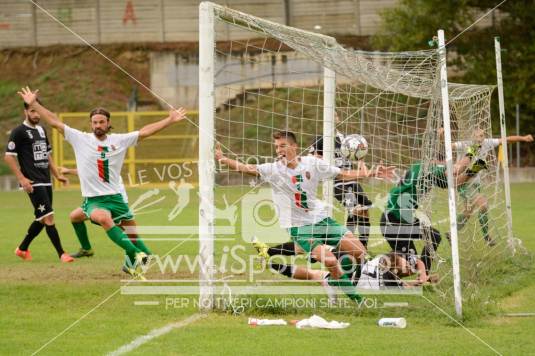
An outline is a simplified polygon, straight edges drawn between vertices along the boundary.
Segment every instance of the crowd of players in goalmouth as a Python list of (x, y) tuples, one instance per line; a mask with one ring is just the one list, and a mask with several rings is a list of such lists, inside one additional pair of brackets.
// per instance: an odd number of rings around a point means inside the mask
[[(258, 177), (271, 186), (274, 202), (277, 206), (280, 226), (290, 234), (289, 242), (271, 247), (260, 241), (252, 241), (260, 257), (267, 259), (271, 269), (291, 278), (319, 281), (332, 296), (334, 287), (340, 288), (351, 300), (362, 301), (357, 289), (376, 289), (386, 286), (407, 287), (435, 282), (436, 277), (430, 274), (434, 254), (441, 241), (441, 233), (430, 225), (421, 223), (415, 216), (419, 198), (434, 187), (447, 188), (446, 168), (436, 161), (423, 171), (421, 161), (410, 165), (398, 183), (390, 189), (380, 222), (381, 231), (391, 248), (391, 252), (371, 258), (367, 252), (370, 229), (369, 209), (373, 206), (358, 181), (367, 178), (391, 180), (395, 174), (393, 166), (378, 166), (370, 171), (362, 161), (354, 162), (342, 154), (343, 133), (337, 131), (335, 139), (335, 165), (330, 165), (322, 159), (324, 139), (316, 137), (307, 155), (299, 155), (296, 135), (289, 131), (276, 131), (272, 137), (277, 156), (274, 162), (255, 165), (245, 164), (225, 156), (220, 147), (216, 145), (215, 158), (230, 169)], [(37, 99), (37, 92), (25, 87), (18, 93), (24, 101), (24, 122), (11, 131), (4, 158), (33, 204), (35, 218), (14, 254), (25, 260), (32, 260), (29, 248), (32, 241), (44, 228), (62, 262), (71, 262), (76, 258), (93, 256), (94, 252), (90, 243), (85, 222), (89, 220), (103, 228), (110, 239), (126, 252), (122, 270), (137, 279), (144, 279), (142, 266), (148, 263), (151, 252), (135, 232), (135, 222), (120, 174), (127, 148), (185, 118), (186, 112), (183, 108), (171, 111), (168, 117), (143, 127), (138, 131), (120, 134), (110, 134), (111, 124), (109, 111), (98, 107), (89, 114), (91, 133), (79, 131), (63, 123)], [(454, 167), (454, 184), (466, 204), (457, 219), (459, 228), (463, 228), (473, 212), (477, 211), (484, 240), (492, 247), (495, 243), (488, 229), (488, 203), (481, 190), (479, 172), (487, 168), (487, 154), (500, 144), (500, 140), (486, 138), (482, 130), (476, 129), (471, 142), (456, 142), (453, 147), (462, 152)], [(83, 200), (82, 205), (71, 212), (69, 217), (81, 246), (79, 252), (69, 255), (63, 250), (53, 218), (51, 174), (61, 182), (68, 182), (64, 174), (78, 174)], [(74, 149), (77, 169), (57, 168), (50, 156), (51, 147), (45, 131), (39, 124), (41, 119), (64, 136)], [(334, 178), (334, 196), (347, 210), (347, 222), (342, 226), (329, 215), (327, 205), (316, 197), (319, 182)], [(325, 271), (303, 266), (269, 261), (271, 256), (305, 254), (312, 263), (319, 262), (325, 266)], [(507, 142), (533, 142), (532, 135), (507, 137)], [(423, 250), (417, 255), (415, 240), (425, 240)], [(411, 281), (401, 279), (411, 275), (417, 277)]]

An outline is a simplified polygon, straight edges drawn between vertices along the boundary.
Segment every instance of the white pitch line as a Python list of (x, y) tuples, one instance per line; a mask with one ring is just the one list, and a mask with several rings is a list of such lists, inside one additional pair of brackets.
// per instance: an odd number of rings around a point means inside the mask
[(132, 351), (136, 349), (142, 345), (154, 339), (164, 335), (175, 329), (181, 328), (186, 326), (206, 316), (205, 314), (195, 314), (181, 321), (169, 324), (163, 327), (156, 329), (151, 330), (148, 334), (139, 337), (135, 339), (131, 342), (108, 354), (108, 356), (113, 356), (122, 355)]

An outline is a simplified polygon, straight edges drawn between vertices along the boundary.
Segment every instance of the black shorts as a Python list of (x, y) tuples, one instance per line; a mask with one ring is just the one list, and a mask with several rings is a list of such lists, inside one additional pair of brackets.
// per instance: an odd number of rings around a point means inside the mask
[[(368, 198), (360, 184), (356, 182), (349, 182), (345, 183), (340, 181), (336, 181), (334, 185), (334, 195), (337, 200), (343, 205), (347, 208), (351, 208), (355, 206), (348, 206), (348, 202), (352, 200), (352, 194), (353, 192), (356, 199), (356, 204), (362, 206), (372, 206), (372, 201)], [(356, 206), (353, 201), (352, 204)]]
[(417, 218), (412, 224), (400, 222), (396, 217), (391, 214), (382, 213), (380, 224), (381, 232), (389, 244), (393, 251), (403, 254), (416, 255), (416, 249), (413, 240), (424, 240), (436, 244), (436, 248), (442, 239), (439, 231), (433, 227), (421, 225), (420, 221)]
[[(295, 247), (295, 243), (292, 241), (284, 243), (269, 248), (269, 253), (270, 257), (273, 256), (278, 255), (293, 256), (298, 254)], [(309, 259), (311, 263), (315, 263), (318, 261), (309, 255)]]
[(28, 194), (34, 208), (35, 220), (39, 221), (46, 216), (53, 213), (52, 202), (53, 197), (52, 190), (52, 186), (33, 186), (33, 192)]
[(381, 231), (393, 251), (403, 254), (416, 254), (416, 249), (413, 241), (424, 238), (420, 223), (417, 219), (411, 224), (401, 222), (391, 214), (382, 213), (380, 224)]

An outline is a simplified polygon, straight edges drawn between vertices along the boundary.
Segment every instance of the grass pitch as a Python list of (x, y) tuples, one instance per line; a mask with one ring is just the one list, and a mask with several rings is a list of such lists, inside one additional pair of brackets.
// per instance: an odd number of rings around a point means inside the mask
[[(197, 312), (193, 298), (177, 307), (166, 307), (166, 296), (147, 297), (122, 295), (119, 289), (124, 276), (120, 271), (122, 254), (96, 225), (88, 228), (96, 253), (95, 257), (61, 265), (44, 231), (31, 246), (34, 261), (27, 263), (12, 254), (32, 218), (30, 203), (23, 192), (1, 193), (0, 222), (2, 227), (0, 277), (0, 335), (0, 354), (31, 354), (39, 350), (39, 354), (105, 354), (114, 351), (153, 330), (187, 318)], [(503, 313), (535, 312), (533, 270), (528, 270), (512, 285), (500, 286), (496, 292), (501, 295), (495, 314), (470, 319), (465, 323), (470, 332), (456, 324), (422, 297), (412, 297), (411, 304), (416, 308), (398, 309), (382, 309), (361, 313), (345, 309), (316, 311), (323, 317), (352, 323), (346, 330), (298, 330), (292, 327), (249, 327), (247, 321), (248, 316), (294, 319), (310, 316), (313, 310), (296, 308), (263, 310), (252, 308), (237, 316), (224, 312), (213, 313), (133, 349), (132, 354), (252, 354), (318, 354), (323, 353), (424, 354), (530, 354), (535, 346), (532, 336), (535, 332), (534, 317), (516, 318), (499, 316)], [(531, 237), (534, 228), (535, 184), (518, 184), (513, 186), (514, 231), (529, 251), (535, 252), (535, 242)], [(56, 223), (66, 251), (78, 250), (78, 244), (68, 220), (69, 211), (80, 204), (79, 191), (57, 191), (55, 197)], [(140, 224), (163, 225), (167, 220), (168, 210), (174, 206), (177, 197), (162, 190), (166, 198), (162, 202), (163, 210), (136, 216)], [(162, 254), (179, 245), (180, 252), (194, 255), (199, 246), (195, 235), (188, 240), (168, 242), (147, 242), (154, 252)], [(407, 329), (387, 329), (376, 326), (380, 316), (404, 316), (408, 323)], [(176, 224), (193, 225), (197, 222), (196, 205), (192, 205), (177, 217)], [(159, 306), (138, 306), (133, 303), (142, 300), (160, 301)], [(129, 190), (130, 200), (134, 201), (145, 190)]]

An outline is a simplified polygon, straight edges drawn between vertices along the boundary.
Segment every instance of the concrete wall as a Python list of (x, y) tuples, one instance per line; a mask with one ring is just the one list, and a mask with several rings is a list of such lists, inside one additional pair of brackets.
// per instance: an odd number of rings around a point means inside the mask
[(510, 177), (511, 183), (531, 183), (535, 182), (535, 167), (522, 167), (518, 168), (514, 167), (510, 167), (509, 170)]
[[(223, 104), (228, 98), (232, 98), (248, 89), (267, 89), (275, 87), (308, 87), (321, 85), (323, 76), (323, 68), (317, 63), (297, 52), (285, 52), (283, 53), (267, 53), (254, 56), (254, 60), (250, 59), (248, 54), (238, 57), (229, 58), (220, 56), (216, 57), (216, 74), (221, 68), (225, 68), (216, 78), (216, 89), (215, 96), (216, 106)], [(150, 77), (151, 89), (168, 102), (175, 106), (198, 107), (198, 61), (196, 57), (185, 57), (177, 53), (169, 52), (152, 52), (150, 58), (151, 77)], [(343, 78), (339, 76), (338, 83), (342, 82)]]
[[(143, 42), (153, 42), (198, 41), (198, 0), (40, 0), (37, 6), (28, 1), (16, 0), (0, 0), (0, 48), (36, 46), (45, 46), (55, 44), (82, 44), (81, 40), (51, 18), (55, 17), (90, 43), (97, 44)], [(308, 30), (314, 30), (314, 26), (321, 26), (320, 33), (337, 34), (370, 35), (377, 30), (379, 22), (379, 10), (395, 5), (398, 0), (227, 0), (214, 2), (276, 22)]]

